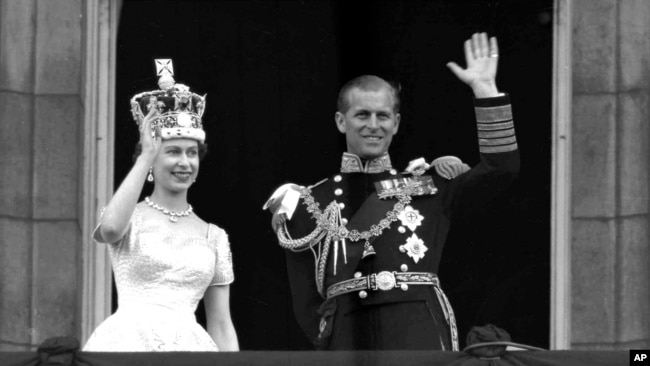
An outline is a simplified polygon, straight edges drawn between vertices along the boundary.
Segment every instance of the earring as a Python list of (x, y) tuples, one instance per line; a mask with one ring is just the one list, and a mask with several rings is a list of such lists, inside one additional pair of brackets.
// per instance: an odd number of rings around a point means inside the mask
[(148, 183), (149, 182), (153, 182), (154, 180), (152, 169), (152, 167), (150, 167), (147, 178)]

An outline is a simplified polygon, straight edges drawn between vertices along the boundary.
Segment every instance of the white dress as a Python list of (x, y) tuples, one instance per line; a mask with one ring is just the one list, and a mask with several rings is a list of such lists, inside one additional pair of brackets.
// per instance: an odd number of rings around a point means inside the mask
[(84, 347), (83, 351), (100, 352), (199, 351), (219, 351), (209, 334), (197, 322), (194, 313), (207, 288), (213, 285), (224, 285), (232, 283), (234, 279), (230, 247), (227, 235), (223, 229), (210, 223), (206, 237), (191, 237), (177, 235), (172, 223), (166, 225), (155, 221), (143, 221), (140, 211), (136, 206), (127, 232), (121, 240), (108, 246), (118, 293), (118, 309), (95, 330)]

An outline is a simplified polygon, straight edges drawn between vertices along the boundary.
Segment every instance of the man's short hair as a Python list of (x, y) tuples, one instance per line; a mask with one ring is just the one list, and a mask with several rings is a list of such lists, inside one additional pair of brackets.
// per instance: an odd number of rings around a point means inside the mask
[(351, 80), (344, 84), (339, 93), (337, 103), (337, 110), (341, 113), (346, 113), (350, 107), (348, 94), (352, 89), (357, 88), (364, 91), (376, 91), (385, 88), (391, 92), (394, 101), (393, 110), (394, 113), (399, 113), (400, 107), (400, 102), (399, 93), (401, 88), (377, 76), (371, 75), (362, 75)]

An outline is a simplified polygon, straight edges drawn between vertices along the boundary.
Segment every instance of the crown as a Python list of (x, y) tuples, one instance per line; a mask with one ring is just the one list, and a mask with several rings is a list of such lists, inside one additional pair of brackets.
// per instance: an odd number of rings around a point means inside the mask
[(205, 108), (205, 97), (191, 92), (186, 85), (176, 83), (173, 77), (173, 65), (171, 59), (155, 59), (157, 72), (159, 90), (143, 92), (137, 94), (131, 98), (131, 109), (134, 119), (139, 127), (145, 116), (152, 108), (156, 108), (160, 113), (159, 117), (152, 120), (151, 125), (152, 134), (159, 128), (162, 139), (185, 138), (193, 139), (201, 142), (205, 142), (205, 132), (203, 128), (201, 119)]

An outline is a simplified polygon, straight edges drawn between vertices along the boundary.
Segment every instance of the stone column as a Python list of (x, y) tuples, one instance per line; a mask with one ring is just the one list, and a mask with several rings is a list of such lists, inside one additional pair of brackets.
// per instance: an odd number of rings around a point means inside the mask
[(650, 118), (650, 2), (643, 0), (574, 0), (572, 28), (573, 34), (573, 76), (572, 221), (572, 349), (622, 349), (650, 347), (650, 255), (648, 206)]
[(77, 334), (79, 325), (80, 217), (80, 171), (82, 155), (83, 121), (81, 88), (82, 52), (81, 42), (82, 0), (0, 0), (0, 157), (0, 170), (3, 176), (0, 180), (0, 351), (32, 349), (48, 337)]

